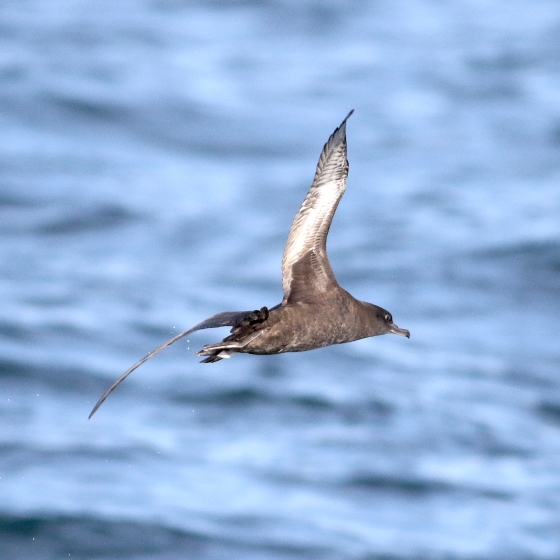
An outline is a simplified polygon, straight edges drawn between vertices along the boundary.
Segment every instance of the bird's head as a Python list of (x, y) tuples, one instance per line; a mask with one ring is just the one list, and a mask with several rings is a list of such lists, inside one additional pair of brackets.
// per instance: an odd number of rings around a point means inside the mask
[(392, 313), (376, 305), (365, 302), (362, 302), (367, 306), (370, 325), (372, 329), (372, 334), (369, 336), (373, 336), (391, 333), (403, 336), (410, 338), (410, 332), (406, 329), (399, 328), (393, 321)]

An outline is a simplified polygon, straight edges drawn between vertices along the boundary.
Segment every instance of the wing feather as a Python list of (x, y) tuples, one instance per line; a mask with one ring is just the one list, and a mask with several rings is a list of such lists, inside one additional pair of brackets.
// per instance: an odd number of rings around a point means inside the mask
[(242, 312), (225, 312), (219, 313), (199, 323), (190, 329), (177, 335), (152, 351), (132, 366), (113, 383), (102, 396), (96, 404), (89, 416), (90, 419), (98, 409), (117, 386), (137, 368), (164, 349), (171, 345), (182, 338), (199, 330), (227, 326), (236, 326), (244, 319), (252, 314), (252, 311), (244, 311)]
[[(282, 260), (282, 280), (284, 295), (283, 304), (294, 298), (296, 291), (301, 291), (301, 282), (307, 283), (305, 291), (323, 292), (334, 286), (338, 286), (327, 256), (326, 241), (332, 220), (338, 205), (346, 189), (346, 181), (348, 173), (346, 134), (346, 121), (352, 115), (353, 109), (333, 133), (325, 145), (318, 162), (313, 183), (305, 199), (292, 224)], [(298, 268), (298, 273), (294, 275), (294, 265), (303, 259)], [(294, 284), (297, 275), (298, 290)], [(311, 251), (313, 255), (307, 256)]]

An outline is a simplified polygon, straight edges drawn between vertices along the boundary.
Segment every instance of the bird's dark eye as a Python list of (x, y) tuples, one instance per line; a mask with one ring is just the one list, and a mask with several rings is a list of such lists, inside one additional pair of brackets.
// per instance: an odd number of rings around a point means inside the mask
[(384, 319), (386, 320), (384, 321), (390, 322), (392, 319), (390, 314), (385, 314)]

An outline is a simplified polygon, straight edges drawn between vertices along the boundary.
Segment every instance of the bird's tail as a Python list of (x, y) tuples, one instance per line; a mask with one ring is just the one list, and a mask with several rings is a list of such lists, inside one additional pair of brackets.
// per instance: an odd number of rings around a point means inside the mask
[(228, 358), (234, 353), (240, 351), (252, 341), (262, 334), (264, 325), (269, 316), (269, 311), (267, 307), (263, 307), (248, 314), (232, 328), (231, 334), (221, 342), (204, 346), (201, 351), (197, 352), (197, 356), (209, 356), (200, 363), (212, 363), (220, 360), (224, 358)]

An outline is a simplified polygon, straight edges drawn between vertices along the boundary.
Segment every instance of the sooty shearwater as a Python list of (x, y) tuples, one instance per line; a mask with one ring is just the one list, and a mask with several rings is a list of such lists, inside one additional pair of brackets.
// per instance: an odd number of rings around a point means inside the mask
[(204, 346), (196, 355), (206, 357), (201, 363), (212, 363), (240, 352), (263, 355), (304, 351), (389, 333), (410, 337), (409, 331), (394, 324), (391, 313), (376, 305), (356, 299), (338, 285), (327, 256), (326, 240), (334, 214), (345, 191), (349, 166), (347, 160), (346, 121), (352, 115), (353, 109), (327, 141), (320, 156), (313, 182), (307, 195), (291, 226), (282, 261), (282, 283), (284, 294), (282, 302), (271, 309), (263, 306), (260, 310), (236, 312), (222, 312), (203, 321), (186, 331), (179, 334), (148, 354), (118, 378), (99, 400), (90, 414), (90, 418), (113, 390), (133, 371), (149, 359), (178, 340), (196, 331), (203, 329), (231, 326), (231, 334), (221, 342)]

